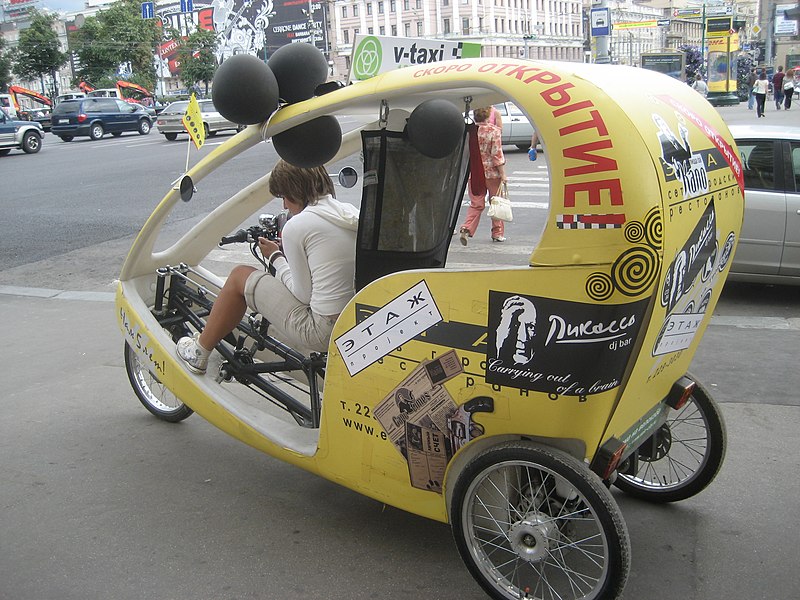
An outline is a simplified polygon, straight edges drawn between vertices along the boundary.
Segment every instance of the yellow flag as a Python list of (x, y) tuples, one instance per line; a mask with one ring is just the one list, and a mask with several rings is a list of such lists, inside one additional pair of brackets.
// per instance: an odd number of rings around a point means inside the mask
[(191, 96), (187, 109), (183, 117), (182, 121), (190, 137), (197, 149), (199, 149), (203, 146), (205, 138), (205, 130), (203, 124), (200, 107), (194, 93)]

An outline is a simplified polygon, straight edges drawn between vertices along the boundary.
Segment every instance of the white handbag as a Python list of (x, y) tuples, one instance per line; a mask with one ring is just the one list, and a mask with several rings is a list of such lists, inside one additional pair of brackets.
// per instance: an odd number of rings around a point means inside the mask
[(508, 196), (507, 186), (505, 182), (502, 182), (497, 194), (490, 199), (490, 204), (487, 213), (490, 218), (509, 222), (513, 221), (513, 216), (511, 203)]

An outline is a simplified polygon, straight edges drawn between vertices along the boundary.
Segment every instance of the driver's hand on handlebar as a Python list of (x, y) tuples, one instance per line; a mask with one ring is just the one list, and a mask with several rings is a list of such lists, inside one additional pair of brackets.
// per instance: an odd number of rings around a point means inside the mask
[(274, 252), (281, 250), (279, 244), (274, 241), (268, 239), (263, 237), (259, 237), (258, 242), (261, 253), (266, 258), (270, 257)]

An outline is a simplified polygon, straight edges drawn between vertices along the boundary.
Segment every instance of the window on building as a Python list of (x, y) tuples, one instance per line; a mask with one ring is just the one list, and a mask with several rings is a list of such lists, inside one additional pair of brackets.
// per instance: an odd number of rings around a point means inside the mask
[(347, 6), (342, 6), (342, 18), (347, 18), (348, 14)]
[(398, 35), (398, 31), (397, 26), (398, 25), (394, 24), (392, 25), (391, 26), (391, 34), (392, 36), (396, 36)]
[(349, 30), (344, 30), (343, 33), (343, 40), (344, 44), (348, 44), (350, 43), (349, 34)]
[(390, 12), (394, 13), (395, 11), (396, 13), (396, 0), (391, 0), (390, 3)]
[(404, 35), (407, 37), (409, 37), (411, 32), (410, 29), (410, 23), (406, 22), (405, 24), (404, 22)]
[(367, 15), (372, 15), (373, 9), (371, 1), (366, 4), (366, 11)]
[(410, 10), (410, 0), (404, 0), (403, 3), (404, 10)]
[(352, 8), (353, 8), (353, 17), (357, 17), (359, 14), (359, 6), (356, 4), (354, 4)]
[(449, 6), (449, 0), (442, 0), (442, 6)]
[(368, 27), (368, 35), (373, 35), (374, 33), (374, 28), (372, 27)]
[(422, 0), (415, 0), (415, 8), (417, 9), (421, 9), (422, 7)]
[(384, 14), (384, 3), (383, 1), (379, 1), (378, 4), (378, 14)]
[(354, 28), (353, 33), (354, 31), (354, 36), (358, 35), (360, 33), (360, 29), (358, 28)]
[(445, 34), (449, 34), (450, 32), (450, 19), (446, 18), (444, 19), (443, 20), (443, 33)]
[(417, 21), (416, 25), (417, 35), (420, 36), (423, 34), (423, 24), (421, 21)]
[(462, 33), (469, 33), (470, 29), (470, 23), (468, 18), (463, 18), (462, 21)]
[(379, 35), (383, 36), (384, 34), (385, 36), (385, 26), (380, 26), (379, 29)]

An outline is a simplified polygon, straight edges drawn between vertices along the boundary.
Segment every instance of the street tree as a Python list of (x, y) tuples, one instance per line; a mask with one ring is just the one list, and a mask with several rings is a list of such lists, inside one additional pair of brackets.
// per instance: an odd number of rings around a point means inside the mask
[(685, 74), (688, 82), (693, 81), (697, 73), (703, 74), (703, 54), (697, 46), (687, 44), (683, 44), (678, 49), (686, 54), (686, 61)]
[(177, 51), (177, 56), (180, 63), (180, 79), (189, 89), (202, 81), (205, 86), (205, 94), (208, 95), (209, 85), (217, 68), (216, 55), (218, 41), (214, 31), (198, 29), (185, 38), (173, 37), (173, 39), (180, 39)]
[(0, 35), (0, 92), (6, 92), (12, 80), (12, 76), (11, 74), (13, 62), (13, 53), (6, 40)]
[(13, 69), (20, 76), (27, 79), (39, 79), (42, 87), (41, 93), (45, 94), (44, 75), (51, 75), (53, 83), (53, 95), (59, 94), (57, 72), (66, 63), (68, 56), (65, 52), (61, 51), (57, 34), (53, 26), (59, 18), (54, 14), (46, 15), (34, 10), (31, 14), (30, 26), (20, 31)]
[(101, 80), (115, 80), (120, 73), (133, 74), (138, 83), (150, 89), (154, 87), (156, 79), (154, 60), (155, 47), (159, 38), (159, 31), (155, 19), (141, 19), (141, 0), (117, 0), (107, 8), (86, 19), (83, 26), (71, 36), (70, 45), (79, 58), (78, 77), (97, 87)]
[(737, 65), (737, 92), (738, 96), (741, 101), (746, 101), (749, 95), (750, 87), (747, 82), (749, 74), (754, 66), (752, 58), (749, 54), (743, 53), (738, 56)]

